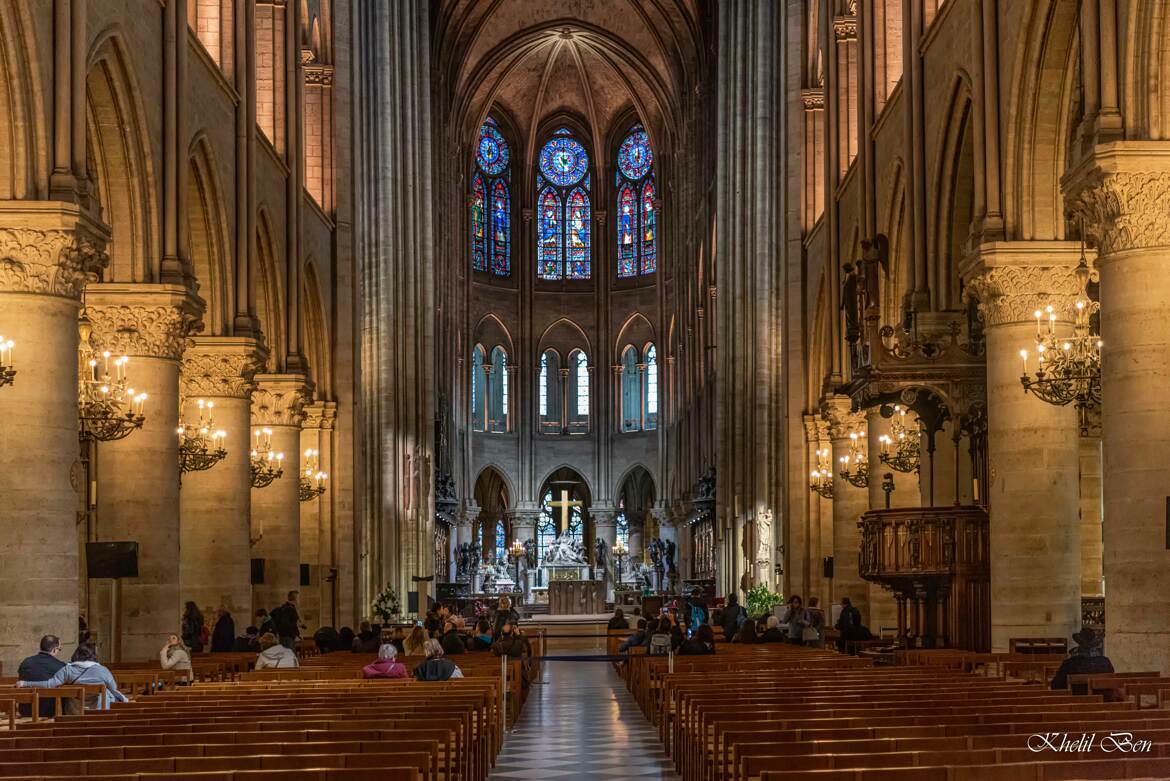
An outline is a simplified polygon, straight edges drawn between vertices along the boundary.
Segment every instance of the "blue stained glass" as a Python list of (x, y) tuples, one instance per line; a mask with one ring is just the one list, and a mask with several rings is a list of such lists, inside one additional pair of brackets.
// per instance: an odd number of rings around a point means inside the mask
[(544, 177), (558, 186), (567, 187), (577, 184), (585, 175), (588, 165), (588, 156), (582, 145), (573, 138), (565, 136), (558, 136), (548, 141), (541, 150), (539, 161), (539, 168)]
[(567, 235), (566, 246), (566, 263), (565, 276), (574, 279), (585, 279), (590, 277), (590, 207), (588, 194), (581, 188), (576, 188), (570, 193), (566, 210)]
[(656, 269), (656, 224), (655, 199), (655, 185), (652, 177), (646, 180), (642, 189), (641, 208), (641, 274), (653, 273)]
[(471, 209), (471, 240), (473, 260), (473, 269), (477, 271), (487, 271), (487, 261), (485, 235), (485, 208), (486, 196), (484, 182), (482, 176), (475, 174), (472, 184)]
[(637, 202), (632, 187), (625, 185), (618, 194), (618, 224), (617, 229), (618, 251), (618, 277), (632, 277), (638, 273), (637, 264), (637, 245), (635, 239), (637, 232)]
[(510, 157), (509, 149), (506, 141), (493, 122), (488, 121), (481, 126), (479, 142), (477, 150), (477, 163), (483, 171), (492, 176), (500, 175), (507, 167)]
[(653, 155), (647, 133), (639, 126), (635, 126), (619, 148), (618, 163), (621, 173), (628, 179), (637, 180), (646, 175), (650, 170), (653, 164)]
[(539, 212), (537, 222), (538, 239), (537, 246), (537, 273), (542, 279), (560, 279), (562, 259), (561, 201), (555, 190), (546, 187), (539, 199)]
[(505, 560), (507, 553), (507, 542), (505, 526), (503, 520), (497, 521), (495, 540), (495, 556), (497, 561)]
[(510, 271), (510, 200), (508, 188), (504, 180), (500, 179), (494, 184), (492, 199), (492, 272), (498, 276), (507, 276)]

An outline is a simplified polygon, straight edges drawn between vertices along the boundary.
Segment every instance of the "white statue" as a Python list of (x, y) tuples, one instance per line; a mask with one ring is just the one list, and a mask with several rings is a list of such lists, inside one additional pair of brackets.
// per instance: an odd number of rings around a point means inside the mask
[(581, 541), (568, 535), (562, 535), (552, 542), (548, 547), (542, 563), (544, 567), (555, 566), (583, 566), (589, 564)]
[(757, 514), (756, 521), (756, 543), (755, 564), (764, 565), (771, 563), (772, 555), (772, 533), (773, 513), (771, 509), (765, 509)]

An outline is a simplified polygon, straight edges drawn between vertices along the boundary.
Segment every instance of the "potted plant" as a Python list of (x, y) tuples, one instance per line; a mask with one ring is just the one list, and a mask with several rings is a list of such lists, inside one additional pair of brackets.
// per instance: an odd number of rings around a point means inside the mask
[(386, 586), (373, 602), (372, 612), (385, 624), (401, 616), (401, 602), (397, 592), (392, 586)]
[(747, 591), (746, 598), (746, 608), (749, 616), (757, 618), (771, 614), (775, 606), (783, 602), (783, 595), (779, 592), (772, 592), (766, 585), (760, 584)]

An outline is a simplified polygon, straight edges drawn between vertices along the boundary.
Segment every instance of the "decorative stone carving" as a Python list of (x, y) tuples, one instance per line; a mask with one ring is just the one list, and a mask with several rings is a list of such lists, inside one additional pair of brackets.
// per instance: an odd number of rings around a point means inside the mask
[(332, 430), (335, 425), (337, 414), (337, 404), (333, 402), (319, 402), (311, 404), (307, 404), (303, 409), (304, 417), (302, 428), (307, 429), (317, 429)]
[(93, 344), (99, 349), (130, 356), (159, 358), (175, 360), (181, 359), (188, 344), (188, 337), (200, 326), (197, 316), (174, 306), (160, 305), (119, 304), (115, 305), (92, 305), (85, 308), (93, 327)]
[(60, 229), (5, 228), (0, 228), (0, 292), (13, 292), (47, 294), (77, 299), (86, 282), (95, 280), (97, 273), (108, 265), (108, 257), (99, 241), (75, 231)]
[(827, 421), (829, 437), (833, 439), (847, 439), (851, 432), (863, 430), (865, 426), (865, 417), (862, 413), (852, 411), (851, 401), (848, 397), (836, 396), (829, 398), (822, 402), (822, 414)]
[(209, 397), (246, 398), (252, 390), (253, 376), (263, 368), (265, 355), (257, 341), (237, 338), (208, 343), (197, 340), (184, 352), (181, 377), (181, 389), (183, 397)]
[(1170, 222), (1167, 205), (1170, 201), (1170, 172), (1163, 171), (1109, 172), (1095, 169), (1075, 182), (1067, 198), (1068, 207), (1084, 219), (1087, 237), (1097, 246), (1099, 255), (1105, 256), (1127, 250), (1157, 247), (1170, 247)]
[(769, 565), (772, 559), (773, 525), (773, 511), (769, 508), (765, 508), (757, 513), (755, 520), (755, 536), (756, 540), (754, 563), (759, 566)]
[(1052, 305), (1060, 322), (1071, 322), (1073, 307), (1081, 291), (1072, 266), (1011, 265), (994, 267), (972, 278), (967, 285), (966, 294), (977, 299), (980, 316), (988, 326), (1012, 323), (1034, 322), (1034, 311)]
[(291, 374), (267, 374), (255, 376), (256, 387), (252, 394), (252, 424), (262, 426), (299, 426), (303, 418), (305, 405), (309, 390), (306, 379), (301, 375)]

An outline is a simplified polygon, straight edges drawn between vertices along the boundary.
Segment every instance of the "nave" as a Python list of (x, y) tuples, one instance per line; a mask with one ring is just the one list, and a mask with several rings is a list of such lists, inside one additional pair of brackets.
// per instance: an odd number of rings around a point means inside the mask
[(503, 748), (490, 779), (560, 779), (564, 781), (616, 781), (620, 779), (672, 780), (678, 778), (652, 725), (647, 721), (611, 664), (591, 661), (549, 661), (542, 666), (541, 679), (534, 684), (519, 720), (505, 738)]

